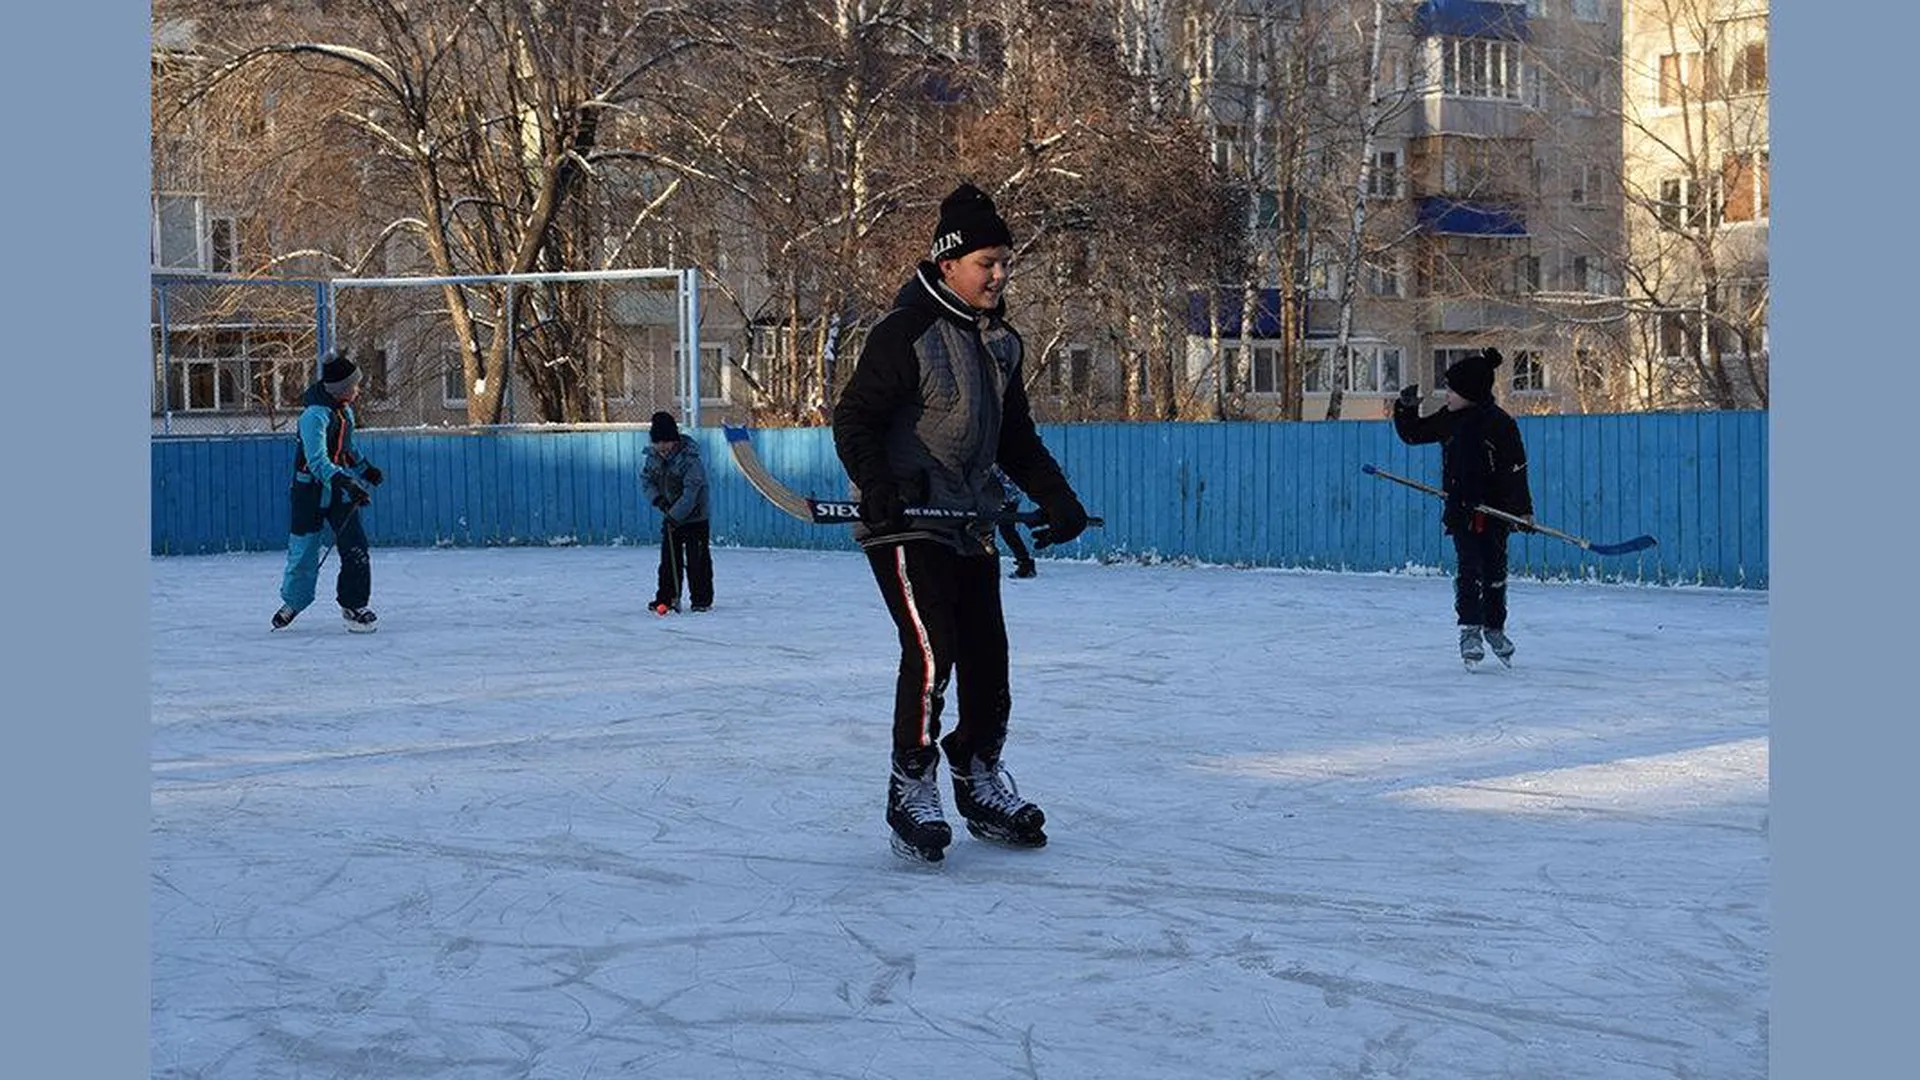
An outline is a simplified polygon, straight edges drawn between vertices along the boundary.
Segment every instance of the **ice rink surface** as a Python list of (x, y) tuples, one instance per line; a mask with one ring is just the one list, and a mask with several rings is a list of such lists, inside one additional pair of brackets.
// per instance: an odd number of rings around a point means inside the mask
[(1049, 818), (1047, 849), (1008, 851), (959, 835), (941, 868), (916, 867), (889, 854), (882, 818), (895, 638), (864, 559), (851, 553), (716, 549), (716, 609), (661, 619), (646, 612), (657, 556), (653, 547), (382, 550), (373, 551), (378, 634), (348, 635), (333, 603), (330, 560), (317, 603), (284, 632), (268, 633), (282, 557), (270, 553), (152, 560), (151, 1046), (153, 1076), (175, 1078), (1317, 1078), (1764, 1078), (1767, 1068), (1769, 918), (1767, 597), (1764, 592), (1513, 582), (1514, 667), (1464, 672), (1455, 651), (1450, 578), (1043, 561), (1036, 580), (1006, 581), (1015, 713), (1005, 763)]

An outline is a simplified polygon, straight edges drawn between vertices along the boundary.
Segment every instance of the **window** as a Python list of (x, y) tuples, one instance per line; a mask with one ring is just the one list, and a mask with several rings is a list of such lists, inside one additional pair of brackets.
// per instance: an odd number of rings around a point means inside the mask
[(1579, 20), (1590, 22), (1598, 22), (1602, 20), (1603, 14), (1602, 0), (1572, 0), (1571, 5), (1573, 17)]
[(1518, 101), (1522, 98), (1521, 45), (1515, 42), (1470, 38), (1437, 38), (1434, 47), (1438, 50), (1442, 92), (1448, 95)]
[[(1091, 347), (1083, 345), (1069, 345), (1055, 351), (1051, 356), (1046, 377), (1048, 391), (1056, 395), (1067, 393), (1080, 397), (1088, 396), (1092, 388), (1092, 369), (1093, 351)], [(1223, 349), (1223, 363), (1228, 363), (1226, 358), (1231, 349)]]
[(1569, 109), (1571, 114), (1579, 116), (1593, 116), (1600, 103), (1603, 84), (1603, 77), (1600, 68), (1586, 65), (1575, 65), (1568, 80), (1571, 85)]
[(1517, 257), (1514, 266), (1514, 292), (1518, 294), (1527, 294), (1537, 292), (1540, 286), (1540, 261), (1538, 256), (1529, 254)]
[(1369, 162), (1366, 193), (1370, 198), (1396, 198), (1400, 196), (1400, 175), (1401, 156), (1398, 149), (1375, 150)]
[(1711, 194), (1704, 185), (1690, 178), (1669, 178), (1661, 181), (1657, 216), (1661, 223), (1671, 229), (1689, 228), (1696, 229), (1719, 222), (1713, 212)]
[(1744, 45), (1735, 53), (1727, 82), (1727, 89), (1730, 94), (1742, 94), (1763, 93), (1768, 89), (1767, 46), (1765, 42), (1755, 42)]
[(354, 360), (362, 371), (361, 398), (368, 402), (381, 401), (387, 397), (390, 380), (390, 366), (388, 349), (382, 347), (373, 349), (355, 351)]
[(311, 331), (230, 326), (207, 326), (175, 329), (168, 336), (166, 406), (174, 410), (206, 412), (249, 412), (298, 409), (313, 369)]
[(1770, 154), (1766, 149), (1730, 153), (1723, 159), (1721, 177), (1723, 201), (1722, 218), (1729, 222), (1750, 222), (1767, 220), (1770, 215)]
[(1403, 276), (1397, 256), (1390, 254), (1365, 261), (1362, 266), (1362, 275), (1367, 295), (1379, 297), (1401, 297), (1405, 296)]
[(1690, 102), (1699, 102), (1705, 97), (1720, 97), (1717, 54), (1712, 50), (1703, 53), (1696, 51), (1665, 54), (1659, 57), (1658, 76), (1658, 106), (1665, 108), (1680, 107)]
[[(727, 348), (724, 344), (703, 342), (700, 346), (699, 392), (702, 404), (723, 405), (730, 402), (730, 382), (726, 365)], [(680, 348), (676, 346), (673, 352), (675, 367), (678, 371), (682, 355)]]
[(1221, 169), (1231, 171), (1242, 168), (1247, 160), (1244, 131), (1239, 125), (1227, 124), (1216, 125), (1213, 147), (1213, 162)]
[(442, 387), (443, 406), (451, 407), (466, 407), (468, 395), (461, 359), (456, 352), (449, 357), (448, 365), (443, 374)]
[(1403, 349), (1379, 342), (1355, 341), (1349, 343), (1349, 351), (1345, 367), (1335, 365), (1336, 346), (1332, 343), (1320, 342), (1305, 344), (1301, 350), (1303, 391), (1307, 393), (1328, 393), (1337, 385), (1345, 392), (1372, 394), (1379, 393), (1397, 393), (1404, 376)]
[(1521, 350), (1513, 353), (1509, 358), (1511, 369), (1509, 388), (1514, 392), (1525, 393), (1541, 393), (1547, 390), (1545, 369), (1539, 353), (1533, 350)]
[(1667, 311), (1658, 315), (1658, 334), (1661, 355), (1666, 358), (1681, 358), (1692, 354), (1692, 329), (1687, 318), (1680, 312)]
[(231, 273), (237, 265), (237, 222), (233, 217), (209, 215), (204, 199), (196, 195), (159, 195), (154, 201), (152, 263), (157, 269)]
[(1581, 163), (1573, 167), (1570, 200), (1574, 205), (1592, 206), (1598, 203), (1600, 169), (1597, 165), (1590, 163)]

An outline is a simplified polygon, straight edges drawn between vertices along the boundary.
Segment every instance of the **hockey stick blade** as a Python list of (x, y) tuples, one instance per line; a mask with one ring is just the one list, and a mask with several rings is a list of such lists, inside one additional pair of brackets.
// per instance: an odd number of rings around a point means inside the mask
[[(1595, 542), (1536, 522), (1529, 524), (1525, 518), (1478, 503), (1471, 509), (1507, 522), (1524, 531), (1529, 531), (1563, 540), (1590, 552), (1601, 555), (1617, 555), (1633, 553), (1653, 546), (1657, 543), (1651, 535), (1641, 535), (1625, 541), (1610, 543)], [(1392, 481), (1437, 497), (1446, 498), (1444, 490), (1407, 477), (1400, 476), (1368, 463), (1361, 466), (1363, 473)]]

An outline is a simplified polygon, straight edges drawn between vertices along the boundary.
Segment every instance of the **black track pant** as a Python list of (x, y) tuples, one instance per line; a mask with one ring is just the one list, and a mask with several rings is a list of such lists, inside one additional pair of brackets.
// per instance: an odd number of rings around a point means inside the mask
[(663, 521), (660, 562), (655, 603), (678, 604), (683, 579), (692, 607), (707, 607), (713, 603), (714, 583), (710, 547), (710, 524), (704, 521), (677, 525)]
[(1489, 629), (1504, 629), (1507, 616), (1507, 581), (1509, 528), (1501, 524), (1487, 521), (1483, 531), (1475, 532), (1469, 527), (1458, 528), (1453, 534), (1458, 566), (1455, 582), (1455, 607), (1458, 624), (1462, 626), (1482, 626)]
[(994, 554), (962, 555), (938, 541), (912, 541), (870, 548), (867, 552), (879, 588), (898, 630), (901, 654), (895, 697), (892, 747), (896, 756), (933, 744), (939, 738), (945, 691), (957, 668), (958, 705), (955, 739), (973, 752), (996, 756), (1005, 739), (1010, 709), (1008, 642), (1001, 602), (998, 559)]

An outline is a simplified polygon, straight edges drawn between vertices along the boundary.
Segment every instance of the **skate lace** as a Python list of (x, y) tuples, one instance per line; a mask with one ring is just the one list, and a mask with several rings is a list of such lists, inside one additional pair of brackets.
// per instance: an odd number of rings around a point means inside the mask
[(969, 783), (974, 801), (1002, 814), (1011, 815), (1027, 805), (1018, 793), (1017, 785), (1010, 771), (1001, 763), (989, 764), (975, 757), (969, 770)]
[(899, 800), (902, 809), (916, 821), (923, 823), (942, 819), (942, 807), (938, 785), (931, 769), (923, 777), (915, 778), (896, 768), (894, 775), (900, 786)]

